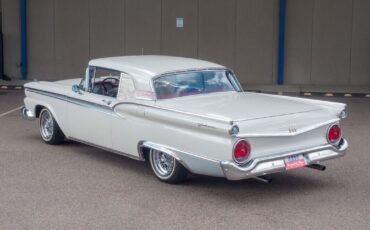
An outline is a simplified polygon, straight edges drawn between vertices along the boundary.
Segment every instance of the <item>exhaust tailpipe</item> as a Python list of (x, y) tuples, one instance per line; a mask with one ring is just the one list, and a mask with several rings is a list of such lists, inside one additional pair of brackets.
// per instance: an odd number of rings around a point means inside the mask
[(268, 184), (272, 182), (272, 178), (265, 176), (257, 176), (259, 177), (254, 177), (253, 179), (266, 183), (268, 183)]
[(310, 164), (312, 165), (307, 165), (306, 167), (322, 171), (325, 171), (326, 167), (326, 166), (318, 164)]

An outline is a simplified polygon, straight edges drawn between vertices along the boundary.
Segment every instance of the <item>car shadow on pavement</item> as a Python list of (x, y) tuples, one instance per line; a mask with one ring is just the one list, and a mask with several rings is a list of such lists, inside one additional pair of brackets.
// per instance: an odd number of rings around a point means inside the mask
[(292, 196), (296, 198), (303, 197), (312, 194), (322, 193), (324, 191), (331, 191), (341, 187), (341, 185), (327, 178), (317, 177), (312, 177), (312, 175), (304, 175), (300, 172), (290, 172), (288, 173), (279, 173), (271, 175), (272, 181), (271, 183), (266, 183), (253, 179), (249, 179), (237, 181), (230, 181), (223, 178), (218, 178), (196, 175), (191, 175), (187, 181), (182, 186), (196, 188), (200, 192), (206, 192), (210, 196), (225, 200), (229, 202), (247, 202), (245, 201), (260, 202), (272, 201), (284, 197), (288, 198)]
[[(119, 170), (130, 171), (130, 176), (134, 175), (137, 180), (144, 182), (153, 189), (160, 191), (164, 191), (175, 198), (179, 193), (187, 195), (184, 196), (205, 196), (222, 201), (239, 203), (244, 202), (261, 203), (284, 197), (288, 198), (292, 196), (297, 197), (303, 197), (312, 194), (320, 193), (326, 190), (331, 191), (342, 186), (336, 182), (327, 177), (317, 176), (312, 176), (312, 173), (298, 172), (292, 172), (276, 174), (271, 175), (272, 183), (268, 184), (252, 179), (237, 181), (231, 181), (221, 178), (190, 174), (187, 180), (180, 184), (174, 185), (168, 185), (156, 179), (151, 170), (149, 165), (143, 162), (135, 160), (113, 153), (73, 141), (66, 141), (63, 145), (50, 147), (57, 148), (63, 147), (68, 149), (68, 153), (76, 155), (83, 160), (90, 160), (109, 165), (106, 167), (117, 167), (119, 172)], [(39, 138), (35, 136), (31, 139)]]
[(124, 156), (94, 147), (77, 142), (69, 140), (62, 145), (70, 147), (77, 150), (72, 153), (82, 155), (89, 158), (97, 161), (106, 163), (116, 167), (128, 169), (133, 171), (137, 171), (137, 173), (151, 173), (150, 169), (144, 162), (140, 161)]

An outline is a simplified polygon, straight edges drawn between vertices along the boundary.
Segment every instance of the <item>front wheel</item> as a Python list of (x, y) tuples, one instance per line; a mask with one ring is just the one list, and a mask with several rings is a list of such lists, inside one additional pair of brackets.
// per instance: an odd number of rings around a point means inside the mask
[(48, 109), (43, 109), (40, 113), (40, 133), (42, 138), (46, 143), (54, 145), (59, 144), (64, 141), (65, 137), (63, 133), (57, 123)]
[(168, 183), (173, 184), (181, 182), (186, 179), (187, 173), (187, 171), (184, 166), (179, 163), (175, 158), (170, 155), (163, 152), (157, 150), (151, 149), (149, 155), (149, 159), (151, 167), (157, 178), (162, 181)]

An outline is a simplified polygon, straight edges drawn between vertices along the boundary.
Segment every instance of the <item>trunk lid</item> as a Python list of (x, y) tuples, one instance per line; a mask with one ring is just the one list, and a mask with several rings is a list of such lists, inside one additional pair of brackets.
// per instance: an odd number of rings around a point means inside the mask
[(224, 120), (238, 122), (259, 119), (283, 116), (302, 113), (307, 113), (322, 110), (321, 107), (306, 103), (294, 101), (283, 97), (274, 97), (266, 94), (252, 93), (223, 92), (204, 95), (199, 95), (183, 97), (172, 99), (161, 100), (157, 101), (157, 105), (161, 107), (208, 117), (214, 119)]

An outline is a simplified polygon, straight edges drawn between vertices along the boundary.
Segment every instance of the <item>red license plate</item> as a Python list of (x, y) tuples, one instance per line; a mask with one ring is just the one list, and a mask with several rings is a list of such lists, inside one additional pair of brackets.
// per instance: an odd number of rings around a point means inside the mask
[(307, 165), (305, 158), (304, 159), (303, 155), (293, 155), (288, 157), (284, 159), (285, 163), (285, 166), (286, 170), (291, 170), (303, 167)]

